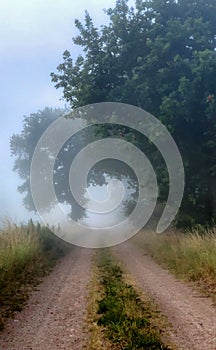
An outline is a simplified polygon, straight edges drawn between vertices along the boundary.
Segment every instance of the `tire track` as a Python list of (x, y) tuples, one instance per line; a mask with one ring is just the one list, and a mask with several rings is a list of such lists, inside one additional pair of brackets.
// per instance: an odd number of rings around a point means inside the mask
[(74, 248), (71, 253), (64, 257), (51, 273), (43, 281), (33, 293), (30, 298), (27, 305), (21, 312), (16, 314), (14, 320), (8, 320), (5, 330), (0, 334), (0, 350), (42, 350), (73, 349), (78, 350), (82, 349), (85, 342), (86, 337), (83, 330), (84, 319), (86, 310), (87, 284), (88, 284), (91, 271), (91, 258), (92, 252), (86, 249)]
[(144, 255), (142, 251), (129, 242), (127, 242), (112, 249), (117, 258), (121, 260), (126, 268), (130, 273), (138, 286), (148, 293), (158, 306), (158, 309), (165, 315), (172, 324), (175, 332), (170, 335), (172, 341), (177, 344), (180, 349), (189, 350), (216, 350), (216, 310), (213, 306), (213, 304), (209, 298), (205, 298), (196, 291), (178, 280), (167, 271), (154, 262), (150, 256)]

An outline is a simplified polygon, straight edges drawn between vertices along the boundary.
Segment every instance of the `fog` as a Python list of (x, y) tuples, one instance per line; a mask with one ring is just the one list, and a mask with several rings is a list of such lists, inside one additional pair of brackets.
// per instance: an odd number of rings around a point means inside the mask
[(46, 106), (51, 107), (64, 107), (65, 102), (61, 100), (61, 92), (56, 90), (50, 79), (50, 74), (62, 60), (62, 54), (67, 48), (75, 59), (79, 53), (78, 47), (72, 44), (72, 37), (77, 34), (74, 24), (75, 18), (83, 20), (85, 8), (90, 12), (96, 26), (106, 22), (106, 16), (101, 9), (115, 6), (115, 0), (87, 0), (79, 1), (64, 0), (60, 2), (54, 2), (50, 0), (44, 1), (40, 0), (27, 2), (26, 0), (2, 0), (0, 4), (0, 37), (1, 41), (0, 52), (1, 60), (0, 64), (1, 76), (1, 127), (0, 150), (1, 154), (0, 191), (0, 217), (9, 217), (18, 222), (27, 220), (31, 217), (38, 219), (32, 212), (28, 212), (22, 205), (22, 196), (17, 190), (17, 186), (22, 183), (17, 174), (12, 171), (14, 159), (10, 157), (9, 139), (15, 133), (19, 133), (22, 128), (23, 116), (36, 112)]

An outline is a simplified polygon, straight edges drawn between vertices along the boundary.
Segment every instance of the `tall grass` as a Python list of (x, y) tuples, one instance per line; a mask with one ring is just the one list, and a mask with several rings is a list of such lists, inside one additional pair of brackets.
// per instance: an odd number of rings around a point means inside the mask
[(199, 282), (200, 286), (202, 286), (211, 293), (216, 294), (216, 229), (206, 230), (205, 232), (196, 229), (192, 232), (187, 233), (175, 232), (170, 232), (163, 234), (157, 234), (151, 231), (141, 231), (134, 239), (135, 243), (150, 253), (156, 261), (167, 267), (177, 275), (185, 279)]
[(0, 328), (3, 328), (4, 322), (6, 317), (13, 315), (14, 311), (19, 311), (22, 307), (23, 304), (28, 297), (28, 293), (29, 285), (36, 284), (38, 281), (38, 277), (40, 277), (47, 273), (58, 257), (64, 254), (65, 250), (65, 244), (53, 234), (51, 232), (48, 228), (44, 227), (39, 224), (35, 224), (31, 221), (26, 225), (22, 225), (18, 226), (9, 220), (5, 220), (2, 228), (0, 231), (0, 307)]

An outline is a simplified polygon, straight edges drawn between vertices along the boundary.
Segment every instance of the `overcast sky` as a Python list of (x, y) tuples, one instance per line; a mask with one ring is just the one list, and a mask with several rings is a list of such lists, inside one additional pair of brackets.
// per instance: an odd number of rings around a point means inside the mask
[(12, 134), (19, 133), (22, 127), (23, 116), (35, 112), (46, 107), (64, 107), (64, 102), (60, 101), (61, 91), (57, 91), (51, 82), (50, 73), (56, 70), (57, 65), (62, 62), (62, 54), (67, 48), (71, 53), (74, 59), (80, 51), (79, 47), (73, 45), (71, 38), (77, 34), (74, 24), (75, 17), (83, 21), (85, 8), (89, 11), (96, 25), (105, 23), (107, 18), (102, 9), (115, 6), (115, 0), (84, 0), (80, 1), (74, 0), (0, 0), (0, 65), (1, 83), (0, 87), (1, 93), (1, 127), (0, 150), (1, 159), (0, 186), (0, 217), (7, 215), (16, 221), (27, 220), (31, 215), (22, 207), (22, 197), (17, 191), (17, 186), (21, 183), (17, 176), (12, 170), (14, 159), (10, 157), (9, 140)]

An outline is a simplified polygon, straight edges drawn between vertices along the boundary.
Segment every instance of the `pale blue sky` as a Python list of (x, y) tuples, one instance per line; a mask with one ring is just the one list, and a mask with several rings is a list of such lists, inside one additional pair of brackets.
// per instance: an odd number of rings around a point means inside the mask
[(13, 160), (10, 156), (9, 147), (9, 139), (11, 135), (21, 130), (23, 117), (47, 106), (52, 107), (64, 106), (64, 102), (59, 100), (62, 92), (56, 90), (50, 80), (50, 72), (55, 71), (58, 64), (62, 62), (62, 54), (66, 48), (70, 51), (74, 59), (79, 52), (79, 48), (72, 43), (72, 37), (77, 34), (74, 24), (75, 18), (83, 20), (86, 8), (93, 18), (95, 24), (99, 25), (105, 23), (107, 18), (101, 9), (115, 6), (115, 0), (45, 0), (1, 0), (0, 5), (0, 72), (1, 76), (0, 97), (1, 128), (0, 149), (1, 162), (0, 183), (0, 217), (6, 215), (17, 221), (25, 220), (31, 216), (22, 206), (22, 197), (17, 191), (17, 186), (20, 182), (17, 175), (12, 172)]

